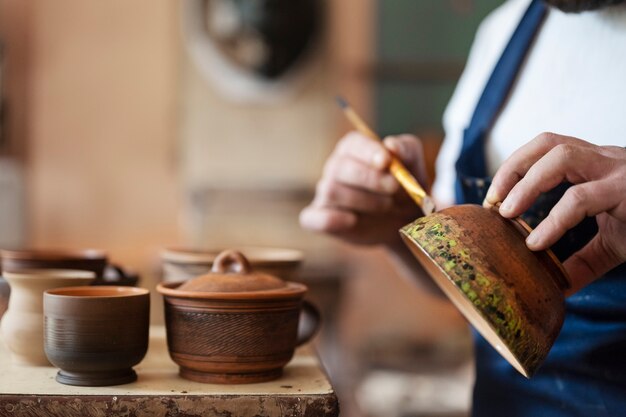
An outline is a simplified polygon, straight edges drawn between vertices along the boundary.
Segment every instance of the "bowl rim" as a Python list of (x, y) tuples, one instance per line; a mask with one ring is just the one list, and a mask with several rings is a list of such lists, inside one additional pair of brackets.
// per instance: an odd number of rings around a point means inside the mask
[(177, 290), (178, 287), (189, 280), (177, 280), (179, 281), (162, 282), (157, 285), (157, 291), (165, 297), (189, 299), (220, 300), (265, 300), (302, 298), (309, 288), (306, 285), (298, 282), (285, 281), (286, 285), (280, 288), (267, 290), (239, 292), (215, 292), (185, 291)]
[[(75, 287), (63, 287), (51, 289), (44, 292), (45, 296), (49, 297), (71, 299), (103, 299), (120, 298), (139, 297), (149, 295), (150, 291), (148, 289), (140, 287), (114, 286), (86, 286), (81, 287), (77, 286)], [(92, 294), (84, 294), (87, 292)]]
[[(236, 246), (231, 248), (244, 254), (249, 261), (254, 267), (268, 265), (278, 265), (282, 266), (291, 265), (296, 265), (302, 262), (304, 258), (304, 253), (300, 249), (266, 246)], [(161, 252), (161, 259), (165, 262), (169, 262), (179, 264), (199, 264), (212, 263), (219, 254), (229, 248), (206, 248), (178, 246), (164, 248)], [(263, 258), (262, 253), (270, 254), (271, 255)]]
[(96, 276), (95, 272), (81, 269), (57, 268), (43, 268), (39, 269), (35, 268), (27, 268), (29, 269), (9, 270), (2, 271), (2, 276), (6, 278), (29, 279), (48, 279), (57, 278), (83, 280), (95, 280)]
[(90, 248), (84, 249), (0, 249), (0, 259), (4, 259), (40, 261), (67, 261), (71, 260), (90, 261), (107, 261), (107, 253), (103, 250)]

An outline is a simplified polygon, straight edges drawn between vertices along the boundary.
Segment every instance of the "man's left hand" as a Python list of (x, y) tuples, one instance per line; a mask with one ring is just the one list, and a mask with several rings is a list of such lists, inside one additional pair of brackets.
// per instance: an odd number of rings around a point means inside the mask
[(586, 217), (595, 216), (599, 227), (598, 234), (584, 247), (565, 261), (564, 266), (571, 280), (572, 288), (568, 295), (575, 292), (626, 260), (626, 149), (614, 146), (597, 146), (579, 139), (550, 133), (543, 133), (511, 155), (497, 171), (484, 203), (487, 207), (502, 202), (499, 210), (502, 216), (509, 218), (519, 216), (530, 207), (539, 195), (566, 181), (573, 184), (545, 218), (527, 238), (527, 246), (534, 251), (546, 249), (557, 241), (566, 231), (579, 223)]

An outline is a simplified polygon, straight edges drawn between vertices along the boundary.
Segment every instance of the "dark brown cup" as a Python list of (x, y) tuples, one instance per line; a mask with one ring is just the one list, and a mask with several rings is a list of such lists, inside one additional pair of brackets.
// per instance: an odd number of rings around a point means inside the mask
[(44, 293), (44, 349), (49, 361), (60, 369), (56, 378), (58, 382), (69, 385), (86, 386), (103, 386), (124, 384), (135, 381), (138, 377), (132, 367), (136, 365), (144, 358), (148, 347), (150, 298), (148, 289), (127, 287), (105, 286), (101, 287), (71, 287), (49, 290)]

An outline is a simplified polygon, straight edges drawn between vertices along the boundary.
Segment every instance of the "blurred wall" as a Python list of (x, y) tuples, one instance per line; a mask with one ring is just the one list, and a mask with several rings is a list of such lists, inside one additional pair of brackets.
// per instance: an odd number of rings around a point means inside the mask
[(114, 260), (142, 269), (154, 248), (177, 240), (177, 190), (175, 128), (177, 33), (176, 2), (145, 0), (127, 2), (122, 0), (98, 1), (64, 0), (29, 2), (27, 7), (8, 0), (3, 0), (4, 19), (18, 18), (24, 25), (13, 27), (13, 33), (21, 29), (23, 42), (8, 42), (7, 49), (25, 59), (7, 62), (12, 72), (26, 74), (26, 79), (12, 79), (22, 87), (23, 94), (12, 97), (16, 107), (26, 107), (23, 139), (26, 149), (23, 153), (27, 175), (29, 242), (33, 246), (56, 247), (96, 246), (109, 250)]

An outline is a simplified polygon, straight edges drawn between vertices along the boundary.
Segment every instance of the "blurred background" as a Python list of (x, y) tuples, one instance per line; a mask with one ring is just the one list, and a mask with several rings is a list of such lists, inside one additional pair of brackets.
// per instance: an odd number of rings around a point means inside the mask
[[(355, 248), (300, 230), (297, 213), (309, 202), (326, 157), (348, 127), (332, 100), (339, 91), (382, 134), (413, 132), (424, 140), (430, 171), (442, 139), (441, 116), (461, 72), (476, 29), (482, 18), (501, 2), (494, 0), (261, 0), (99, 1), (67, 0), (44, 1), (0, 0), (0, 247), (99, 248), (107, 250), (112, 260), (139, 272), (142, 286), (153, 287), (160, 278), (160, 249), (175, 245), (206, 247), (265, 245), (302, 249), (306, 258), (301, 274), (324, 313), (326, 326), (315, 343), (338, 392), (343, 416), (466, 416), (472, 381), (471, 347), (467, 325), (446, 302), (429, 297), (397, 275), (383, 254), (377, 248)], [(154, 322), (160, 321), (160, 299), (155, 295)]]

